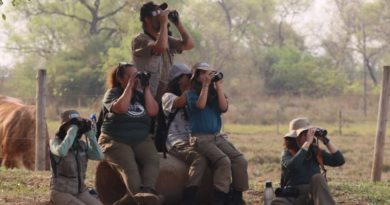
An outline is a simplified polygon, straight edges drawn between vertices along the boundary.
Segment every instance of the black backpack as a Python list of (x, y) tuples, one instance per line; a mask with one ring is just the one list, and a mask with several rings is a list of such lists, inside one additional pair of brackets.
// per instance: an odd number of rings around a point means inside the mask
[(156, 121), (157, 125), (155, 137), (154, 142), (155, 142), (155, 146), (158, 152), (163, 152), (164, 156), (165, 159), (166, 157), (166, 151), (167, 153), (166, 143), (169, 127), (175, 116), (180, 109), (175, 109), (177, 110), (173, 113), (169, 113), (168, 117), (164, 114), (161, 103), (159, 103), (159, 110)]
[(106, 108), (103, 106), (99, 114), (98, 118), (96, 122), (96, 139), (98, 140), (99, 137), (101, 133), (101, 129), (105, 116), (108, 112)]

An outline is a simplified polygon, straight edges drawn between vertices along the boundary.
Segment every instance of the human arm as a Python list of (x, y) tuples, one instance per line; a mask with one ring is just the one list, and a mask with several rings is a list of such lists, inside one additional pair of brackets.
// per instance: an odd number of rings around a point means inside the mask
[(181, 42), (182, 46), (181, 47), (182, 50), (189, 50), (193, 48), (194, 48), (194, 44), (192, 36), (188, 33), (181, 21), (179, 17), (179, 20), (177, 24), (175, 24), (180, 34), (182, 39)]
[(158, 104), (154, 98), (152, 94), (150, 89), (150, 85), (148, 85), (144, 87), (144, 94), (145, 104), (146, 110), (149, 116), (152, 117), (156, 116), (158, 112)]
[(89, 141), (88, 148), (88, 150), (87, 155), (89, 159), (94, 160), (99, 160), (103, 159), (103, 154), (101, 148), (98, 144), (96, 138), (96, 133), (92, 128), (91, 130), (85, 133), (85, 134)]
[(150, 45), (152, 50), (152, 53), (157, 55), (161, 55), (168, 47), (168, 15), (170, 11), (168, 10), (163, 10), (158, 17), (160, 22), (160, 27), (159, 34), (156, 39), (156, 41), (152, 44)]
[(69, 130), (68, 128), (67, 133), (66, 135), (62, 141), (61, 140), (58, 136), (55, 136), (55, 138), (51, 140), (50, 141), (50, 151), (55, 155), (59, 157), (65, 157), (68, 153), (69, 150), (73, 144), (74, 141), (77, 135), (78, 129), (79, 128), (75, 125), (70, 125)]
[(308, 151), (304, 149), (301, 149), (293, 156), (288, 150), (284, 150), (283, 154), (282, 155), (282, 166), (289, 170), (295, 170), (302, 166), (304, 159)]
[(128, 109), (129, 106), (134, 93), (134, 86), (136, 86), (137, 79), (136, 78), (136, 73), (129, 78), (129, 79), (125, 88), (123, 92), (119, 97), (119, 98), (113, 101), (110, 111), (111, 111), (118, 114), (125, 113), (129, 110)]
[(203, 110), (205, 108), (207, 101), (208, 93), (210, 84), (213, 77), (212, 73), (209, 71), (207, 71), (205, 75), (204, 82), (203, 80), (202, 87), (201, 92), (200, 92), (198, 100), (196, 102), (196, 107), (199, 109)]
[(222, 79), (220, 80), (215, 83), (216, 85), (216, 89), (218, 100), (219, 110), (220, 108), (221, 112), (227, 112), (228, 108), (228, 102), (226, 97), (223, 91), (222, 90), (222, 85), (223, 81)]

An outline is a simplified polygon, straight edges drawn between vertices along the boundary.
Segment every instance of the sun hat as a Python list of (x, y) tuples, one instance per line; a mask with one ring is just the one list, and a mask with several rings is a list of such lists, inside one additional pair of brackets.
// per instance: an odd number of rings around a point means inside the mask
[(176, 64), (172, 65), (172, 66), (169, 73), (168, 80), (169, 81), (171, 81), (180, 76), (184, 74), (192, 74), (192, 72), (190, 68), (185, 64), (181, 64), (183, 63), (179, 64)]
[(309, 119), (305, 117), (298, 117), (300, 118), (296, 118), (290, 121), (289, 126), (289, 132), (283, 137), (288, 137), (295, 138), (299, 136), (302, 132), (314, 127), (316, 127), (311, 125), (310, 124)]
[(63, 112), (62, 112), (60, 116), (61, 118), (61, 123), (64, 123), (74, 118), (76, 118), (80, 117), (80, 114), (75, 110), (67, 110)]
[(164, 10), (168, 7), (167, 3), (163, 3), (159, 5), (156, 4), (152, 1), (151, 1), (144, 4), (143, 5), (140, 10), (140, 20), (142, 21), (148, 16), (157, 16), (160, 12), (160, 10), (158, 9)]

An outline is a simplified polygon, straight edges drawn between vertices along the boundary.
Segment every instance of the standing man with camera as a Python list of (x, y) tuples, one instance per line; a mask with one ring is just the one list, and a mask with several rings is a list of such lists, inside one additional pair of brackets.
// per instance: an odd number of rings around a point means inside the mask
[[(326, 170), (324, 166), (327, 165), (334, 167), (340, 166), (344, 164), (345, 160), (341, 152), (332, 144), (327, 136), (327, 131), (323, 129), (311, 126), (307, 118), (297, 118), (290, 121), (290, 132), (284, 136), (284, 144), (285, 148), (282, 154), (281, 167), (282, 165), (281, 188), (275, 189), (276, 198), (272, 201), (271, 205), (334, 205), (336, 204), (331, 194), (326, 178)], [(319, 148), (318, 141), (321, 141), (326, 147), (328, 151), (323, 150)], [(321, 169), (323, 173), (321, 175)]]
[[(146, 71), (151, 74), (150, 85), (152, 93), (156, 100), (160, 102), (163, 93), (166, 89), (168, 82), (168, 74), (173, 62), (174, 54), (178, 54), (185, 50), (193, 49), (194, 45), (192, 38), (183, 25), (180, 19), (177, 11), (167, 9), (168, 5), (165, 3), (158, 5), (151, 1), (142, 5), (140, 12), (140, 19), (142, 23), (143, 32), (137, 35), (132, 42), (132, 53), (133, 61), (138, 69), (142, 71)], [(178, 39), (171, 36), (170, 37), (169, 24), (168, 20), (175, 25), (181, 35), (181, 39)]]

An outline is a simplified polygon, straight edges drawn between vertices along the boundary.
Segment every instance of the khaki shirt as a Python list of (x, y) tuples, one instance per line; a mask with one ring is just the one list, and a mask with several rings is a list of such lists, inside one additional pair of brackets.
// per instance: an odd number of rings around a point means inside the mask
[(151, 45), (157, 41), (150, 36), (144, 33), (140, 33), (133, 39), (132, 44), (132, 53), (133, 61), (138, 70), (142, 71), (146, 71), (151, 74), (150, 85), (152, 93), (158, 101), (161, 101), (161, 97), (168, 83), (168, 75), (171, 67), (173, 63), (174, 54), (182, 52), (182, 47), (183, 45), (181, 40), (168, 36), (168, 49), (160, 55), (154, 54), (152, 50)]

